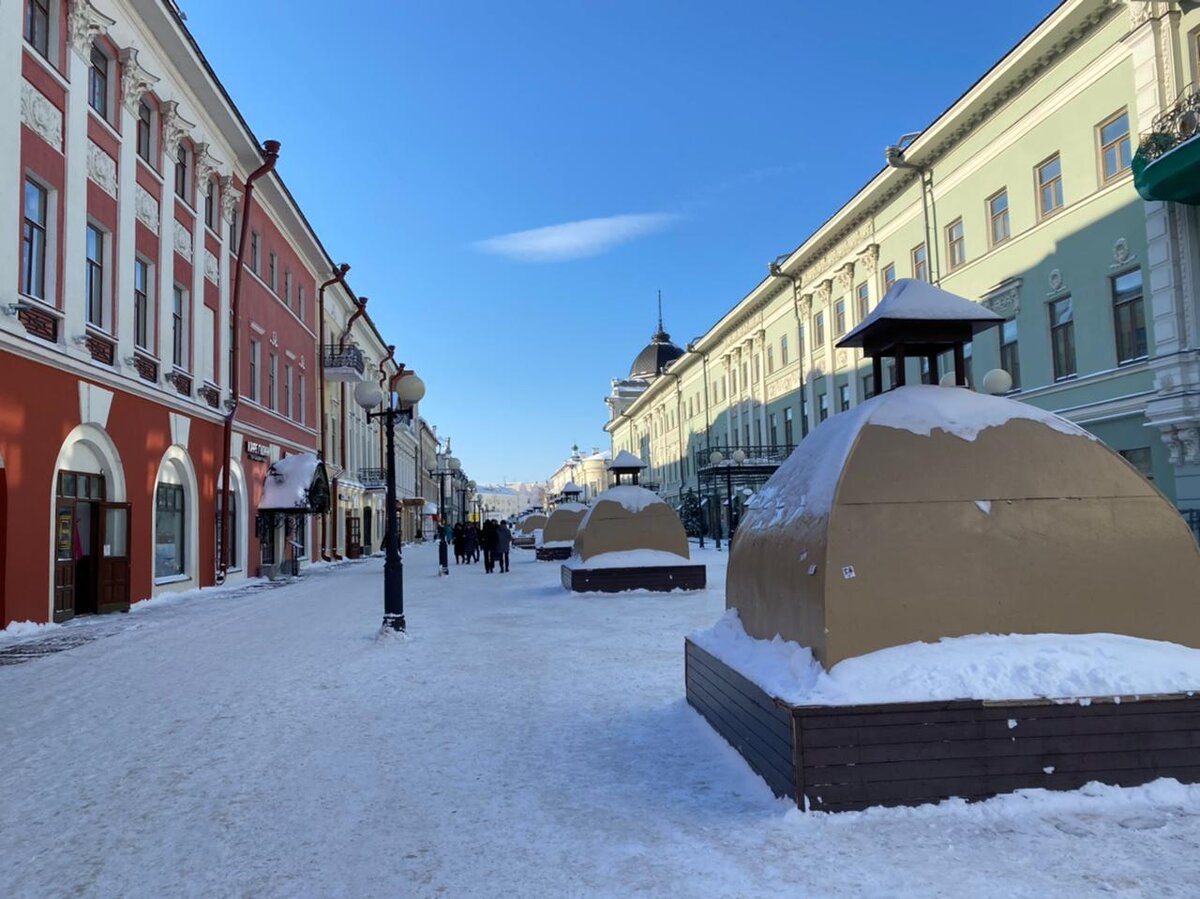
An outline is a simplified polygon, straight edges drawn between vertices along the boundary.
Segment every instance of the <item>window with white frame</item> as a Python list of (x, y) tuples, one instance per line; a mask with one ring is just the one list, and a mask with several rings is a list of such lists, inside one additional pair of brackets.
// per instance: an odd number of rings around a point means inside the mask
[(46, 300), (49, 191), (33, 179), (26, 178), (24, 188), (24, 202), (22, 244), (22, 272), (21, 289), (25, 295)]
[(24, 25), (24, 38), (37, 52), (49, 61), (51, 52), (51, 43), (50, 39), (52, 22), (51, 7), (51, 0), (26, 0), (25, 4)]
[(105, 277), (106, 235), (97, 225), (87, 224), (85, 288), (87, 323), (103, 330), (106, 325), (105, 305), (106, 291)]
[(929, 273), (927, 249), (925, 244), (922, 243), (912, 249), (911, 253), (912, 277), (919, 280), (929, 281)]
[(268, 407), (273, 411), (278, 409), (278, 395), (277, 390), (278, 368), (278, 356), (274, 353), (270, 353), (268, 361)]
[(869, 289), (868, 282), (865, 281), (857, 285), (856, 292), (857, 311), (859, 323), (861, 322), (869, 315)]
[(109, 113), (109, 101), (111, 61), (106, 53), (93, 43), (90, 52), (90, 63), (88, 79), (88, 102), (91, 107), (103, 119), (107, 121)]
[(1001, 366), (1011, 377), (1013, 391), (1021, 388), (1018, 330), (1016, 318), (1011, 318), (1004, 321), (1001, 327), (1000, 338), (1000, 358)]
[(270, 251), (268, 258), (268, 284), (272, 292), (278, 293), (277, 276), (277, 255), (274, 251)]
[(251, 339), (249, 343), (249, 390), (248, 395), (250, 399), (257, 402), (260, 395), (259, 387), (260, 361), (260, 345), (259, 341)]
[(191, 206), (191, 170), (191, 155), (186, 145), (181, 141), (177, 148), (174, 178), (175, 194), (186, 203)]
[[(186, 573), (186, 503), (183, 483), (169, 483), (161, 478), (156, 488), (155, 517), (155, 576), (157, 580), (181, 577)], [(162, 478), (172, 477), (165, 469)]]
[(1036, 177), (1038, 189), (1039, 217), (1044, 218), (1058, 211), (1064, 204), (1061, 161), (1057, 153), (1036, 167)]
[(1118, 364), (1124, 364), (1145, 358), (1148, 353), (1148, 340), (1144, 310), (1142, 271), (1138, 268), (1115, 277), (1111, 279), (1117, 354)]
[(189, 363), (188, 354), (188, 341), (187, 337), (190, 307), (188, 290), (176, 283), (173, 287), (172, 308), (172, 362), (175, 367), (182, 370), (186, 370)]
[(966, 261), (964, 226), (961, 217), (949, 224), (946, 228), (946, 237), (949, 267), (951, 271), (963, 265)]
[(217, 218), (216, 211), (216, 194), (215, 179), (209, 178), (205, 184), (204, 207), (204, 218), (205, 226), (210, 230), (215, 230)]
[(285, 364), (284, 369), (284, 377), (283, 394), (284, 404), (283, 415), (289, 419), (293, 418), (293, 371), (291, 365)]
[(143, 99), (138, 102), (138, 115), (136, 125), (136, 151), (138, 156), (144, 160), (147, 164), (154, 165), (154, 112), (147, 100)]
[(151, 266), (147, 261), (139, 257), (134, 260), (133, 286), (134, 290), (134, 333), (135, 345), (139, 348), (149, 351), (152, 345), (151, 340), (152, 331), (151, 324)]
[(891, 262), (883, 268), (883, 289), (885, 294), (892, 287), (897, 279), (895, 264)]

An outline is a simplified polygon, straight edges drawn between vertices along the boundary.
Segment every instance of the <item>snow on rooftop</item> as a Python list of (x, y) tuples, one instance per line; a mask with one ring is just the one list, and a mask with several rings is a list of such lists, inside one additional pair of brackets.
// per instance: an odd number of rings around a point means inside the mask
[(320, 462), (315, 453), (303, 453), (286, 456), (273, 463), (269, 468), (265, 479), (262, 497), (258, 505), (258, 510), (286, 510), (309, 509), (309, 490), (313, 484)]
[(643, 469), (647, 467), (646, 463), (639, 458), (628, 451), (622, 450), (618, 455), (609, 461), (606, 467), (610, 469), (620, 468), (625, 469)]
[(735, 609), (730, 609), (709, 629), (690, 634), (692, 640), (774, 696), (794, 705), (824, 706), (973, 699), (983, 700), (1078, 699), (1200, 692), (1200, 650), (1172, 643), (1111, 634), (1036, 634), (976, 635), (942, 639), (936, 643), (911, 643), (844, 660), (826, 672), (808, 648), (776, 636), (771, 642), (747, 636)]
[(880, 320), (907, 320), (922, 321), (963, 320), (990, 323), (997, 323), (1004, 321), (1002, 317), (977, 303), (918, 279), (903, 278), (896, 281), (873, 311), (838, 343), (844, 344)]

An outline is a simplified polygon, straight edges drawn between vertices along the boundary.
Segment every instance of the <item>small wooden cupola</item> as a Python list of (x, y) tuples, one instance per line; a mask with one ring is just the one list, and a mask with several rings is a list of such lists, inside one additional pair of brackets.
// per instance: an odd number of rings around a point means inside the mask
[(628, 483), (638, 485), (641, 471), (647, 467), (646, 463), (628, 451), (622, 450), (617, 456), (607, 463), (606, 467), (612, 476), (614, 485), (621, 485), (623, 476), (629, 477)]
[(560, 493), (562, 502), (577, 503), (583, 491), (572, 479), (562, 489)]
[(978, 334), (1001, 324), (1005, 319), (977, 303), (916, 279), (900, 279), (893, 284), (879, 304), (863, 321), (836, 344), (838, 348), (861, 348), (872, 360), (875, 395), (883, 392), (882, 359), (895, 358), (896, 370), (895, 387), (905, 386), (905, 359), (912, 357), (927, 359), (931, 373), (938, 371), (938, 356), (948, 351), (953, 352), (955, 377), (957, 386), (968, 386), (964, 346)]

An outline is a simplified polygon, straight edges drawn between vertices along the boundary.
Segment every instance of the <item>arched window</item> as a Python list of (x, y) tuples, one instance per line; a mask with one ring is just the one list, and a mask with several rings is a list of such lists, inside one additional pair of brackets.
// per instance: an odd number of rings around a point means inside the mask
[[(155, 580), (184, 576), (186, 572), (186, 501), (183, 483), (169, 483), (161, 479), (156, 488), (155, 570)], [(164, 479), (169, 471), (164, 470)]]

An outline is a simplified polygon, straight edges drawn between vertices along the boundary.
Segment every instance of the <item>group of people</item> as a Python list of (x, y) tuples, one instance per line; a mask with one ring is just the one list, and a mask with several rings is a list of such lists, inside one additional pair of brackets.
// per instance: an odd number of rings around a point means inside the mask
[(480, 526), (473, 522), (464, 525), (461, 521), (453, 526), (451, 538), (457, 564), (469, 564), (479, 561), (482, 552), (485, 573), (493, 573), (498, 568), (501, 573), (508, 573), (512, 534), (506, 520), (498, 522), (489, 519)]

